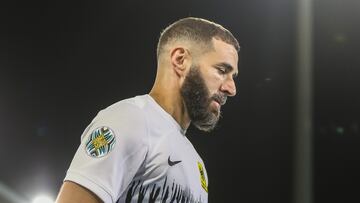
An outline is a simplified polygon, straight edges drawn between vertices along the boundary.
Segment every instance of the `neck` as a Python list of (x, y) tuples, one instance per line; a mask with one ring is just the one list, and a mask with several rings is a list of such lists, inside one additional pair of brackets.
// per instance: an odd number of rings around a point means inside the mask
[[(181, 128), (185, 130), (189, 127), (190, 123), (190, 119), (187, 112), (185, 105), (182, 99), (179, 91), (173, 91), (177, 89), (178, 88), (174, 88), (168, 85), (167, 86), (155, 84), (153, 88), (150, 92), (149, 95), (168, 113), (176, 120), (181, 127)], [(159, 88), (161, 87), (167, 87), (165, 88)]]

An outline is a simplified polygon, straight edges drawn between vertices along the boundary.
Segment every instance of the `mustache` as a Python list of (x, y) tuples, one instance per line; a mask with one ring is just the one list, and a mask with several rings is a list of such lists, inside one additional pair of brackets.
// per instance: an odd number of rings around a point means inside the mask
[(226, 95), (221, 93), (216, 93), (218, 94), (214, 94), (211, 98), (211, 99), (216, 101), (217, 102), (221, 105), (224, 105), (225, 104), (227, 100), (227, 96)]

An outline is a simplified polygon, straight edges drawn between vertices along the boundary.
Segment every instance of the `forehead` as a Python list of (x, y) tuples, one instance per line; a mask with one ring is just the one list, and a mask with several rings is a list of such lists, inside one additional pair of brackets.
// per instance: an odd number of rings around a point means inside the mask
[(208, 62), (212, 64), (224, 63), (228, 63), (230, 65), (234, 68), (234, 72), (237, 73), (238, 71), (238, 54), (235, 48), (230, 44), (226, 43), (221, 40), (215, 39), (215, 37), (212, 41), (214, 50), (210, 51), (205, 54), (204, 55), (204, 59)]

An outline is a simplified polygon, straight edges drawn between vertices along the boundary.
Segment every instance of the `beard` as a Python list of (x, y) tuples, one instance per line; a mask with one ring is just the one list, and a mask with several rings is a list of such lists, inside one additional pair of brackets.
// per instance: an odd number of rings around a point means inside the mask
[(225, 104), (227, 98), (224, 93), (218, 93), (211, 95), (206, 85), (203, 77), (198, 67), (194, 65), (190, 67), (190, 70), (184, 81), (183, 85), (180, 90), (181, 95), (192, 123), (195, 127), (202, 131), (209, 132), (213, 130), (216, 126), (219, 120), (221, 113), (220, 108), (211, 109), (211, 105), (213, 101), (217, 102), (221, 105)]

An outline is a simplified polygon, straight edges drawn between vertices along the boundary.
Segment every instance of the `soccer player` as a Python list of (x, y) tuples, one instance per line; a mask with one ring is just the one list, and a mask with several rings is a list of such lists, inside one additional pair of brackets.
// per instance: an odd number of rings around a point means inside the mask
[(159, 202), (163, 203), (178, 202), (204, 203), (208, 202), (208, 178), (204, 163), (186, 136), (186, 130), (191, 123), (202, 131), (211, 131), (216, 125), (219, 119), (221, 111), (221, 106), (225, 104), (227, 97), (236, 95), (234, 79), (238, 72), (238, 58), (239, 44), (232, 34), (222, 26), (204, 19), (189, 17), (177, 21), (166, 28), (161, 34), (157, 48), (157, 73), (155, 82), (149, 94), (142, 95), (120, 101), (99, 112), (82, 134), (81, 143), (68, 170), (57, 199), (58, 203), (82, 202), (91, 203), (103, 202), (110, 203), (152, 203)]

